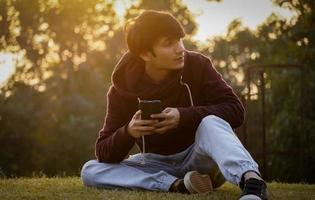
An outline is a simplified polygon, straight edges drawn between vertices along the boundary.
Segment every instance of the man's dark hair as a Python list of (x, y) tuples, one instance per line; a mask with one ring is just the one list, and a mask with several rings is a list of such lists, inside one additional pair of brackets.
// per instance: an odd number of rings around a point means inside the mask
[(151, 10), (146, 10), (135, 18), (127, 22), (124, 29), (125, 33), (125, 37), (128, 48), (130, 52), (137, 56), (138, 56), (143, 52), (147, 51), (151, 51), (155, 55), (152, 48), (153, 46), (160, 38), (165, 37), (172, 39), (179, 39), (185, 36), (184, 30), (182, 26), (176, 18), (168, 12)]

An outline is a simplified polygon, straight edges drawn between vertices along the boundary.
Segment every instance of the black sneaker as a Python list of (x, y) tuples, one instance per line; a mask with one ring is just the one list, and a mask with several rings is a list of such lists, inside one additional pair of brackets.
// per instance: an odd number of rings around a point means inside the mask
[(249, 179), (245, 181), (244, 185), (242, 185), (242, 189), (243, 191), (239, 200), (268, 200), (267, 187), (266, 183), (262, 180), (260, 180), (253, 178), (249, 178)]

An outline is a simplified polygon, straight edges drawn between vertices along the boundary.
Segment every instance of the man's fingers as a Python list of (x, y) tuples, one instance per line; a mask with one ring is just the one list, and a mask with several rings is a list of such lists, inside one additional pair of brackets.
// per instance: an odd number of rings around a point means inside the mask
[(133, 119), (140, 119), (141, 115), (141, 110), (139, 110), (133, 115)]
[(172, 121), (170, 120), (164, 120), (162, 121), (155, 124), (154, 123), (154, 127), (158, 128), (168, 126), (172, 124)]
[(158, 120), (138, 120), (134, 122), (135, 126), (149, 126), (154, 124), (158, 122)]
[(172, 117), (168, 114), (166, 113), (160, 113), (158, 114), (152, 114), (151, 117), (155, 119), (159, 119), (160, 118), (164, 119), (168, 119)]
[(150, 131), (152, 131), (156, 128), (152, 126), (136, 126), (138, 127), (134, 127), (134, 130), (141, 132)]
[(173, 108), (168, 107), (166, 108), (161, 112), (164, 113), (168, 113), (173, 110), (171, 109)]
[(165, 127), (158, 128), (153, 131), (160, 134), (162, 134), (166, 132), (166, 131), (172, 128), (172, 126), (163, 126)]

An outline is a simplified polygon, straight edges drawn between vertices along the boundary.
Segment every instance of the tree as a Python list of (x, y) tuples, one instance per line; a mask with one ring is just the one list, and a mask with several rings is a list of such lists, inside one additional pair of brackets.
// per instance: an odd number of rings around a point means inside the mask
[[(298, 13), (296, 17), (288, 22), (273, 14), (253, 32), (247, 28), (242, 26), (241, 21), (237, 19), (230, 24), (227, 35), (223, 37), (218, 37), (208, 41), (208, 45), (204, 45), (203, 52), (210, 55), (213, 59), (214, 64), (224, 73), (226, 79), (233, 85), (237, 85), (237, 91), (244, 94), (246, 91), (246, 84), (244, 74), (245, 67), (252, 64), (304, 64), (304, 69), (292, 70), (266, 70), (265, 82), (267, 86), (266, 91), (266, 103), (268, 107), (267, 114), (268, 127), (267, 131), (268, 147), (268, 151), (281, 152), (291, 152), (291, 157), (288, 153), (283, 155), (278, 154), (270, 156), (268, 162), (270, 180), (277, 179), (275, 180), (294, 182), (300, 181), (315, 182), (315, 177), (311, 175), (315, 168), (314, 149), (312, 145), (315, 141), (312, 131), (315, 125), (315, 111), (314, 107), (315, 97), (315, 85), (313, 84), (315, 79), (314, 60), (314, 54), (315, 50), (314, 43), (315, 39), (314, 28), (315, 17), (314, 12), (315, 5), (313, 1), (277, 0), (273, 1), (280, 6), (287, 7)], [(261, 123), (261, 114), (258, 106), (261, 102), (261, 98), (259, 97), (247, 103), (250, 108), (247, 112), (248, 117), (253, 128), (250, 134), (253, 134), (256, 139), (251, 141), (253, 154), (260, 146), (256, 136), (260, 131), (257, 123)], [(253, 87), (259, 88), (259, 81), (254, 76)], [(303, 91), (301, 88), (300, 83), (302, 83)]]
[(30, 175), (41, 171), (48, 175), (67, 174), (78, 174), (83, 162), (94, 157), (94, 143), (105, 113), (105, 96), (113, 63), (121, 53), (122, 43), (120, 39), (121, 35), (117, 26), (118, 20), (113, 9), (113, 2), (97, 0), (88, 1), (74, 0), (51, 1), (33, 0), (29, 1), (11, 0), (0, 0), (0, 46), (2, 50), (23, 57), (18, 62), (16, 73), (12, 76), (5, 87), (1, 88), (0, 131), (0, 153), (2, 173), (7, 176), (13, 176)]
[[(110, 83), (110, 75), (114, 65), (125, 50), (122, 28), (113, 9), (113, 1), (94, 0), (90, 1), (74, 0), (49, 1), (37, 0), (26, 1), (12, 0), (2, 0), (0, 10), (0, 47), (5, 51), (22, 57), (17, 66), (17, 70), (5, 87), (1, 88), (0, 99), (3, 106), (0, 110), (0, 149), (1, 167), (0, 172), (7, 176), (24, 176), (42, 172), (48, 175), (78, 174), (80, 168), (85, 161), (94, 157), (94, 142), (101, 127), (106, 109), (105, 95)], [(163, 0), (164, 6), (170, 6), (184, 24), (189, 33), (193, 33), (196, 27), (192, 17), (186, 7), (178, 1), (167, 2)], [(160, 4), (155, 1), (143, 1), (141, 7), (148, 7), (152, 4)]]

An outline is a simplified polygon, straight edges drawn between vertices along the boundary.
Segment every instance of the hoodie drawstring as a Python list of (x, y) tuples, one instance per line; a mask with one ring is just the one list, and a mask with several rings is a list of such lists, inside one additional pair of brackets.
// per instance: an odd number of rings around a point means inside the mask
[[(191, 106), (194, 106), (194, 104), (190, 88), (188, 84), (182, 81), (182, 76), (181, 74), (180, 80), (180, 84), (186, 87), (186, 88), (188, 92)], [(145, 152), (145, 137), (143, 134), (142, 139), (142, 146), (141, 159), (142, 157), (141, 164), (144, 165), (145, 163), (145, 154), (144, 156)], [(140, 102), (140, 98), (138, 96), (137, 100), (138, 98), (138, 102)]]
[(180, 84), (186, 87), (187, 90), (189, 94), (190, 102), (191, 106), (194, 106), (194, 104), (191, 92), (190, 88), (188, 84), (182, 81), (182, 76), (181, 74), (180, 80)]
[[(141, 136), (142, 140), (142, 152), (140, 148), (141, 155), (142, 160), (141, 158), (141, 164), (145, 165), (143, 164), (145, 164), (145, 155), (144, 157), (145, 149), (145, 140), (144, 136), (145, 135)], [(139, 103), (141, 99), (139, 98), (141, 97), (136, 98), (138, 99), (138, 103)]]
[(145, 154), (144, 156), (145, 150), (145, 139), (143, 134), (142, 139), (142, 151), (141, 155), (142, 157), (141, 164), (144, 165), (145, 163)]

